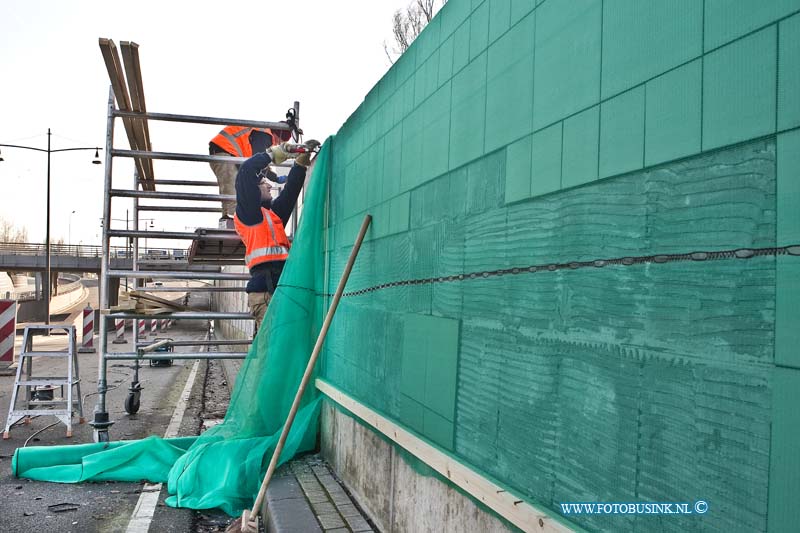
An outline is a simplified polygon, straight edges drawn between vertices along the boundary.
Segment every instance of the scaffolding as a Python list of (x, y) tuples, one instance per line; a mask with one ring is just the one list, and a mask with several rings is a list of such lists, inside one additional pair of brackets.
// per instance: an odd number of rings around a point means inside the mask
[[(171, 359), (244, 359), (248, 352), (202, 351), (164, 354), (162, 347), (193, 346), (247, 345), (252, 341), (174, 341), (143, 343), (135, 321), (156, 318), (163, 319), (214, 321), (221, 320), (254, 320), (250, 313), (182, 310), (152, 314), (128, 310), (113, 310), (120, 279), (132, 280), (134, 290), (150, 292), (244, 292), (244, 285), (233, 287), (215, 285), (219, 281), (246, 281), (250, 274), (222, 271), (222, 265), (244, 265), (244, 247), (233, 229), (200, 228), (193, 232), (177, 231), (139, 230), (140, 214), (147, 212), (215, 213), (220, 207), (207, 204), (236, 199), (231, 195), (165, 191), (156, 188), (163, 185), (191, 188), (217, 186), (217, 181), (154, 179), (153, 160), (242, 163), (246, 158), (153, 151), (150, 139), (148, 120), (227, 126), (243, 126), (290, 131), (295, 141), (299, 141), (303, 131), (299, 129), (299, 102), (295, 102), (286, 115), (286, 120), (271, 122), (147, 112), (145, 103), (137, 43), (124, 41), (120, 43), (124, 65), (113, 41), (101, 38), (99, 43), (111, 83), (108, 99), (102, 234), (102, 254), (99, 298), (101, 310), (99, 329), (97, 401), (91, 423), (95, 442), (107, 442), (112, 424), (106, 405), (108, 386), (107, 361), (135, 360), (135, 369), (125, 406), (129, 415), (138, 410), (141, 391), (139, 372), (140, 362)], [(187, 262), (178, 269), (175, 262), (143, 262), (139, 253), (139, 239), (165, 239), (192, 242)], [(108, 351), (108, 333), (114, 331), (113, 324), (118, 319), (133, 321), (133, 352), (121, 353)], [(112, 238), (130, 239), (132, 249), (130, 270), (111, 268), (110, 243)], [(132, 228), (116, 229), (111, 227), (114, 198), (129, 198), (133, 200)], [(113, 181), (113, 161), (118, 158), (132, 158), (135, 163), (131, 188), (116, 187)], [(190, 280), (214, 282), (206, 286), (146, 286), (147, 279)], [(123, 149), (113, 146), (116, 119), (122, 120), (130, 149)], [(139, 204), (143, 200), (178, 200), (208, 205), (168, 205)], [(297, 217), (296, 211), (292, 217), (294, 227)]]

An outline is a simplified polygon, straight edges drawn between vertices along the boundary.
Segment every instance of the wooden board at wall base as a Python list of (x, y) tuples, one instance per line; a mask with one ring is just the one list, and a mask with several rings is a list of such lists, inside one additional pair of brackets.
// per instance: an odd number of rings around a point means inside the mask
[(525, 532), (534, 533), (562, 533), (582, 530), (574, 526), (569, 526), (553, 518), (551, 514), (537, 508), (434, 447), (405, 429), (352, 398), (332, 385), (321, 379), (316, 379), (316, 387), (329, 398), (366, 422), (373, 428), (389, 438), (495, 512)]

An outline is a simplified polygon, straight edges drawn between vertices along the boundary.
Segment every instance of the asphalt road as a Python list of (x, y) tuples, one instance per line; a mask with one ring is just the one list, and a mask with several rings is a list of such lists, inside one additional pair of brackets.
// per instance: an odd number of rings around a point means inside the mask
[[(55, 446), (79, 444), (92, 442), (92, 428), (87, 424), (77, 425), (77, 415), (73, 419), (74, 437), (66, 438), (64, 425), (56, 422), (54, 417), (43, 414), (27, 424), (18, 424), (11, 429), (10, 439), (0, 441), (0, 531), (28, 532), (55, 531), (61, 533), (126, 531), (144, 484), (107, 482), (72, 485), (30, 481), (16, 478), (11, 473), (11, 457), (17, 447), (27, 446)], [(131, 440), (153, 435), (164, 435), (194, 362), (176, 360), (171, 367), (141, 367), (140, 377), (143, 387), (140, 411), (134, 415), (125, 414), (124, 403), (133, 372), (133, 363), (128, 361), (109, 362), (108, 375), (110, 390), (107, 396), (107, 405), (111, 418), (115, 422), (110, 431), (111, 440)], [(164, 486), (150, 531), (163, 532), (215, 531), (223, 529), (227, 517), (165, 507), (163, 503), (166, 490)], [(199, 433), (205, 415), (201, 412), (207, 365), (201, 362), (194, 384), (191, 397), (181, 423), (179, 435), (195, 435)], [(97, 354), (79, 354), (79, 362), (85, 419), (91, 420), (96, 398)], [(166, 334), (177, 341), (205, 338), (205, 321), (177, 322)], [(65, 361), (57, 358), (35, 358), (34, 375), (63, 375)], [(4, 427), (14, 382), (14, 376), (0, 376), (0, 413)], [(66, 348), (66, 335), (35, 338), (34, 350), (60, 350)], [(126, 331), (128, 344), (116, 345), (108, 341), (112, 351), (132, 351), (130, 332)], [(61, 512), (53, 506), (66, 503), (76, 504)], [(216, 411), (224, 413), (227, 400), (223, 398)], [(192, 351), (193, 347), (177, 347), (176, 351)], [(215, 370), (217, 376), (222, 376), (221, 367)]]

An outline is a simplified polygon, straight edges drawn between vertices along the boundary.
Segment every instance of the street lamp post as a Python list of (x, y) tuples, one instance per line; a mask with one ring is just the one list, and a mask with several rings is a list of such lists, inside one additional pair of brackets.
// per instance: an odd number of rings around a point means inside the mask
[[(154, 227), (154, 219), (141, 219), (139, 220), (142, 221), (146, 222), (149, 220), (149, 227), (146, 223), (145, 226), (145, 232), (147, 233), (149, 229), (153, 229)], [(147, 244), (147, 237), (145, 236), (144, 240), (145, 252), (145, 256), (149, 256), (150, 255)]]
[[(8, 144), (0, 144), (0, 147), (6, 147), (24, 149), (47, 153), (47, 171), (46, 204), (46, 236), (45, 240), (46, 258), (46, 265), (44, 285), (44, 290), (46, 305), (46, 316), (45, 323), (50, 325), (51, 270), (50, 237), (50, 211), (51, 203), (50, 199), (51, 167), (51, 153), (84, 150), (95, 150), (95, 157), (92, 164), (101, 164), (99, 157), (99, 147), (78, 147), (58, 149), (55, 150), (51, 149), (51, 131), (48, 127), (47, 137), (47, 149), (43, 149), (27, 146)], [(0, 156), (0, 161), (4, 160)]]
[(70, 246), (71, 244), (71, 221), (72, 215), (76, 214), (76, 210), (72, 210), (69, 216), (68, 231), (68, 238), (67, 245)]

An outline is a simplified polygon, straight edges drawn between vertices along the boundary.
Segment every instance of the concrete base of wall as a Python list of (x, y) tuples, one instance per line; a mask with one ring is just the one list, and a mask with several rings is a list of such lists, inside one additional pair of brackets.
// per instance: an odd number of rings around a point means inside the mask
[[(242, 292), (233, 292), (229, 293), (212, 293), (212, 308), (216, 310), (228, 312), (249, 312), (246, 295)], [(239, 320), (221, 320), (216, 322), (215, 327), (225, 338), (234, 339), (252, 338), (254, 334), (254, 321), (249, 319), (243, 319)], [(245, 267), (235, 266), (226, 266), (222, 268), (222, 272), (229, 273), (242, 273), (246, 272)], [(222, 287), (231, 287), (240, 285), (242, 282), (221, 281), (216, 284)]]
[(321, 452), (360, 505), (383, 533), (407, 533), (473, 531), (492, 533), (506, 533), (511, 530), (494, 516), (481, 510), (471, 500), (437, 479), (416, 473), (395, 450), (394, 446), (351, 417), (325, 402), (322, 409), (321, 426)]

